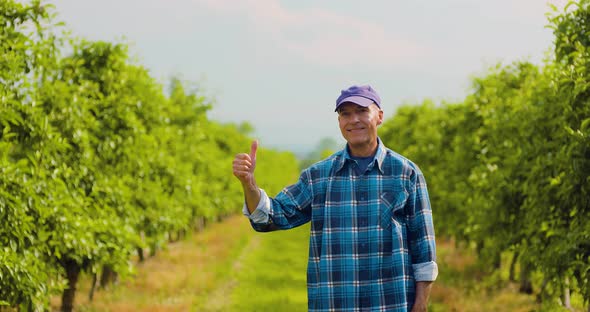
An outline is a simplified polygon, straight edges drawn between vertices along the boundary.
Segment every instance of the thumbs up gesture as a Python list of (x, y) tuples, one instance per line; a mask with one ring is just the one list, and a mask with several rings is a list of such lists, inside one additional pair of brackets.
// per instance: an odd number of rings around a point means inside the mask
[(256, 154), (258, 146), (258, 141), (253, 141), (251, 145), (250, 153), (241, 153), (236, 155), (233, 162), (233, 173), (240, 181), (244, 185), (248, 185), (252, 186), (255, 185), (254, 175), (254, 171), (256, 166)]

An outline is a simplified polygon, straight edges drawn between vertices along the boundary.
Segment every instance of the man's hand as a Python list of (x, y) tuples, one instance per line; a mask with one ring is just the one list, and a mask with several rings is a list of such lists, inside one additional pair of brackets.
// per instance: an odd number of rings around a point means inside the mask
[(256, 165), (256, 154), (258, 146), (258, 141), (253, 141), (251, 145), (251, 149), (249, 154), (243, 153), (237, 154), (234, 159), (233, 164), (233, 174), (239, 179), (243, 186), (255, 186), (254, 176), (254, 172)]
[(256, 154), (258, 146), (258, 141), (253, 141), (251, 145), (250, 154), (242, 153), (236, 155), (233, 162), (233, 173), (241, 182), (244, 192), (246, 205), (250, 213), (253, 213), (260, 201), (260, 191), (254, 179), (254, 172), (256, 165)]

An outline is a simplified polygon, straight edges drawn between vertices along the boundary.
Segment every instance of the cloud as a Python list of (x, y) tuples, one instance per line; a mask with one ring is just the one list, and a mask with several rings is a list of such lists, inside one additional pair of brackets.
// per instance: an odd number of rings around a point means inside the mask
[(257, 37), (262, 44), (270, 43), (277, 55), (287, 54), (296, 56), (303, 60), (317, 65), (332, 66), (360, 65), (370, 67), (389, 67), (407, 64), (409, 59), (415, 60), (430, 54), (431, 49), (395, 33), (389, 32), (382, 26), (374, 22), (351, 16), (341, 15), (334, 12), (317, 8), (311, 8), (303, 10), (289, 10), (281, 5), (278, 0), (247, 0), (243, 1), (223, 0), (195, 0), (217, 13), (229, 18), (241, 19), (245, 18), (249, 28), (253, 28)]

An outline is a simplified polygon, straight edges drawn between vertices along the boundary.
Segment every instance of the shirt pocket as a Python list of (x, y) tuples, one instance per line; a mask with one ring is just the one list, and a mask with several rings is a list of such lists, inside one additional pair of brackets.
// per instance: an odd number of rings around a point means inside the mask
[(401, 226), (399, 221), (404, 219), (403, 213), (403, 209), (408, 198), (408, 194), (405, 190), (401, 190), (397, 192), (383, 192), (380, 196), (380, 224), (382, 228), (387, 229), (391, 229), (392, 225), (398, 228)]

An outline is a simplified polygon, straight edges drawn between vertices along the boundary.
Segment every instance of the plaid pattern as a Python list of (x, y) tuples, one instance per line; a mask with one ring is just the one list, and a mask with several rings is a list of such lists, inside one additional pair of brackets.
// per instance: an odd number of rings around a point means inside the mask
[[(356, 163), (351, 158), (346, 148), (341, 151), (303, 171), (298, 182), (284, 189), (275, 198), (271, 198), (268, 222), (259, 224), (251, 220), (253, 228), (259, 231), (267, 231), (292, 228), (311, 221), (307, 278), (309, 311), (409, 311), (414, 301), (415, 283), (419, 275), (425, 280), (434, 280), (436, 276), (435, 241), (431, 210), (425, 180), (418, 167), (405, 158), (385, 147), (380, 140), (374, 162), (370, 163), (365, 173), (360, 175), (355, 170)], [(425, 267), (427, 272), (413, 273)]]

